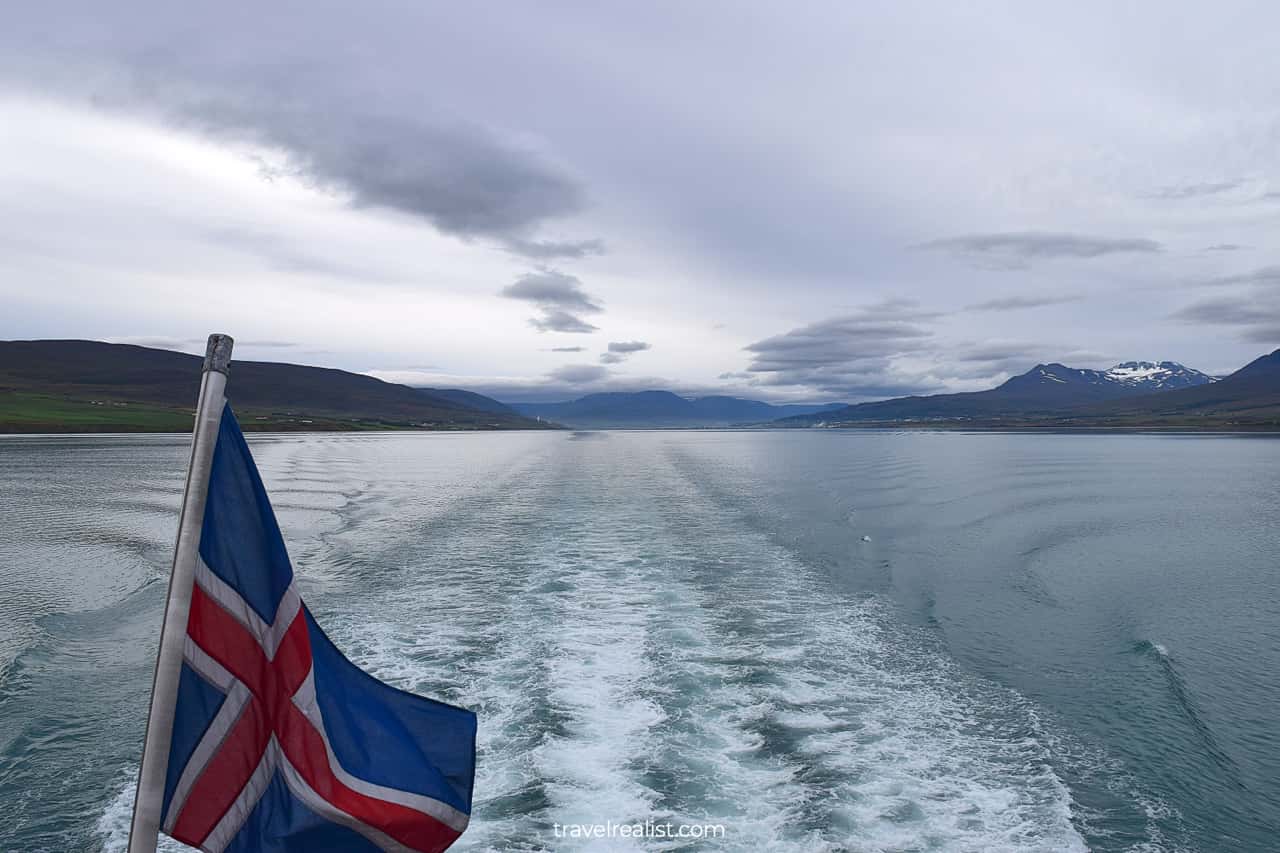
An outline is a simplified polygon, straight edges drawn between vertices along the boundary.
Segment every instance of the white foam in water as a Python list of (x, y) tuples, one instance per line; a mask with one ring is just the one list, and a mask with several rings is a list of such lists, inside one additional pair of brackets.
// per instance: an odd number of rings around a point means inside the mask
[[(127, 849), (137, 782), (137, 773), (136, 769), (128, 773), (117, 793), (111, 800), (99, 818), (96, 827), (97, 834), (102, 840), (102, 853), (123, 853)], [(190, 853), (194, 849), (165, 836), (161, 836), (156, 849), (161, 853)]]
[[(434, 578), (451, 592), (451, 626), (429, 626), (432, 635), (408, 642), (403, 620), (424, 606), (421, 595), (402, 587), (377, 605), (386, 620), (360, 629), (361, 662), (404, 685), (445, 685), (451, 667), (469, 665), (425, 650), (432, 643), (457, 643), (480, 624), (493, 637), (490, 657), (471, 666), (467, 700), (482, 716), (475, 817), (459, 849), (502, 849), (523, 843), (561, 849), (653, 849), (659, 842), (618, 839), (577, 842), (551, 835), (552, 824), (652, 821), (723, 823), (728, 834), (714, 849), (810, 851), (856, 849), (1084, 850), (1084, 842), (1072, 826), (1070, 793), (1052, 772), (1022, 701), (986, 685), (968, 683), (952, 664), (897, 624), (873, 598), (858, 602), (828, 594), (805, 566), (752, 531), (724, 526), (720, 516), (699, 517), (698, 496), (666, 480), (664, 498), (689, 502), (676, 529), (655, 522), (649, 507), (607, 507), (608, 516), (525, 541), (527, 573), (504, 575), (505, 597), (523, 604), (498, 606), (500, 584), (490, 577)], [(707, 560), (722, 562), (708, 577)], [(562, 552), (570, 533), (575, 550)]]
[(597, 792), (591, 810), (621, 815), (648, 815), (655, 797), (649, 789), (632, 781), (627, 763), (643, 749), (647, 731), (664, 720), (661, 708), (639, 694), (657, 675), (646, 653), (646, 602), (627, 600), (637, 586), (633, 580), (598, 571), (593, 577), (580, 577), (573, 596), (565, 597), (559, 617), (558, 652), (548, 666), (552, 701), (566, 718), (568, 733), (543, 745), (542, 767), (553, 780), (552, 793), (560, 812), (572, 822), (587, 822), (590, 817), (578, 796), (583, 789)]

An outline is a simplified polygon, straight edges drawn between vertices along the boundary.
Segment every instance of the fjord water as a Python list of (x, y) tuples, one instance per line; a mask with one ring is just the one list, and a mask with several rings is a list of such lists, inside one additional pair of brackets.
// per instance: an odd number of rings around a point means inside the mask
[[(397, 686), (473, 707), (481, 720), (474, 820), (458, 849), (564, 849), (553, 824), (652, 821), (723, 823), (727, 837), (704, 848), (754, 850), (1274, 850), (1280, 822), (1280, 442), (1256, 437), (790, 431), (320, 435), (259, 436), (251, 439), (310, 607), (350, 657)], [(6, 851), (123, 851), (186, 446), (179, 436), (4, 438), (0, 443), (0, 849)], [(611, 840), (594, 849), (659, 848), (660, 842)]]

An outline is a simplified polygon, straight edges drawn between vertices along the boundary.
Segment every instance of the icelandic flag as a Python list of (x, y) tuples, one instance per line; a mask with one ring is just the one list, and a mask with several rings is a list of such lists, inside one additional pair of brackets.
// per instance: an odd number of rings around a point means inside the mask
[(322, 631), (302, 601), (275, 517), (246, 443), (229, 405), (222, 412), (205, 510), (164, 791), (161, 827), (166, 834), (209, 853), (340, 853), (442, 851), (466, 829), (471, 808), (476, 717), (469, 711), (400, 691), (373, 678), (346, 659)]

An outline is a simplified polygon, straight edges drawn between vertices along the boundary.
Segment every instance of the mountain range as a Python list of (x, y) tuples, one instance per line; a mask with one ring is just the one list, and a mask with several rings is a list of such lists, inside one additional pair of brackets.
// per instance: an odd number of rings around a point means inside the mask
[(764, 402), (727, 396), (713, 396), (686, 398), (662, 389), (638, 392), (616, 392), (591, 394), (571, 401), (552, 403), (510, 403), (511, 408), (523, 415), (540, 418), (574, 428), (708, 428), (760, 423), (790, 416), (805, 415), (840, 409), (844, 404), (838, 403), (822, 405), (775, 405)]
[(1257, 359), (1221, 380), (1173, 362), (1125, 362), (1105, 371), (1070, 368), (1057, 363), (1041, 364), (988, 391), (909, 397), (859, 404), (820, 414), (786, 418), (773, 424), (781, 426), (957, 425), (976, 427), (1053, 426), (1091, 428), (1157, 426), (1280, 427), (1280, 350)]
[(984, 391), (906, 397), (853, 405), (829, 414), (828, 421), (887, 421), (969, 419), (1016, 416), (1022, 417), (1052, 414), (1080, 405), (1183, 387), (1192, 387), (1213, 382), (1213, 377), (1173, 362), (1125, 362), (1105, 371), (1073, 368), (1057, 363), (1040, 364), (992, 389)]
[[(232, 368), (231, 399), (246, 429), (514, 429), (565, 426), (583, 428), (707, 428), (749, 425), (783, 427), (844, 426), (930, 426), (976, 428), (1143, 428), (1147, 427), (1280, 429), (1280, 353), (1279, 349), (1220, 379), (1174, 362), (1124, 362), (1106, 370), (1077, 369), (1056, 363), (1041, 364), (987, 391), (907, 397), (860, 404), (780, 405), (728, 396), (684, 397), (664, 390), (594, 394), (558, 403), (506, 403), (463, 389), (412, 388), (341, 370), (268, 362), (235, 361)], [(201, 358), (168, 350), (79, 340), (0, 341), (0, 432), (189, 431)]]
[[(190, 431), (202, 364), (201, 357), (161, 349), (79, 340), (40, 340), (32, 341), (0, 341), (0, 432), (101, 431)], [(233, 361), (228, 395), (245, 429), (504, 429), (543, 428), (547, 426), (515, 413), (497, 401), (472, 392), (451, 389), (427, 391), (341, 370), (271, 362)]]
[(1212, 383), (1160, 393), (1121, 398), (1086, 407), (1067, 416), (1083, 419), (1095, 419), (1118, 424), (1134, 420), (1182, 421), (1188, 423), (1206, 422), (1217, 420), (1236, 425), (1263, 425), (1280, 426), (1280, 348), (1254, 360), (1235, 372)]

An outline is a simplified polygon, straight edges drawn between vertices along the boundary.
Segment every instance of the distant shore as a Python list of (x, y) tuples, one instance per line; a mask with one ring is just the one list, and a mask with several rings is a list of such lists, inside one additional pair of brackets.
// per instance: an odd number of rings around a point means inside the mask
[(1179, 433), (1196, 434), (1219, 433), (1280, 433), (1280, 422), (1240, 422), (1218, 421), (1197, 423), (1189, 422), (1147, 422), (1100, 424), (1057, 422), (1029, 423), (968, 423), (967, 422), (868, 422), (837, 424), (806, 428), (786, 427), (790, 429), (812, 429), (832, 431), (874, 430), (1021, 433)]
[[(194, 421), (194, 410), (141, 402), (103, 399), (83, 399), (64, 396), (9, 392), (0, 394), (0, 434), (191, 433)], [(486, 423), (479, 412), (467, 422), (414, 422), (344, 416), (327, 413), (290, 412), (265, 412), (251, 408), (236, 411), (244, 431), (299, 432), (437, 431), (488, 431), (522, 429), (555, 429), (554, 425), (531, 426), (532, 421), (505, 423), (498, 421)]]

